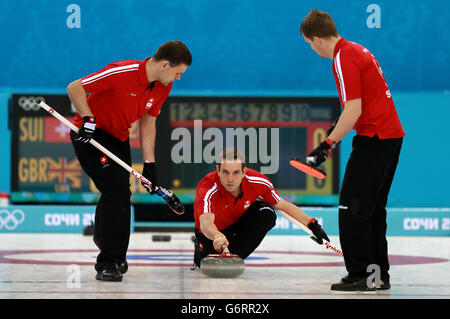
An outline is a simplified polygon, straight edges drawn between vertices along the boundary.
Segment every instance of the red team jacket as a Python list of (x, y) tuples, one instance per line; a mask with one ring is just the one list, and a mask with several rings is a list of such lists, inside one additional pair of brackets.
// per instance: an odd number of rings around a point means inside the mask
[(274, 188), (271, 181), (264, 175), (252, 169), (247, 168), (246, 173), (241, 183), (242, 193), (238, 198), (235, 197), (222, 186), (217, 171), (211, 172), (202, 179), (198, 185), (196, 197), (194, 205), (195, 227), (200, 230), (199, 216), (205, 213), (215, 213), (214, 223), (219, 230), (223, 230), (236, 222), (245, 212), (252, 203), (261, 197), (267, 203), (273, 206), (277, 204), (281, 198), (277, 191)]
[[(88, 98), (88, 103), (93, 114), (96, 118), (96, 127), (107, 132), (121, 141), (125, 141), (129, 136), (129, 129), (133, 123), (147, 113), (153, 117), (157, 117), (163, 104), (170, 92), (173, 83), (165, 86), (158, 81), (154, 82), (154, 87), (152, 88), (147, 78), (145, 67), (145, 63), (149, 58), (143, 61), (131, 60), (118, 61), (110, 64), (97, 72), (82, 78), (82, 83), (84, 88), (87, 93), (91, 93)], [(82, 127), (83, 119), (77, 113), (73, 123), (78, 127)]]
[(399, 138), (405, 135), (397, 113), (394, 104), (392, 97), (382, 71), (378, 62), (371, 52), (359, 44), (341, 38), (337, 43), (334, 50), (333, 67), (333, 72), (342, 107), (345, 108), (345, 102), (355, 99), (362, 99), (362, 113), (354, 127), (357, 134), (372, 137), (377, 134), (380, 139)]

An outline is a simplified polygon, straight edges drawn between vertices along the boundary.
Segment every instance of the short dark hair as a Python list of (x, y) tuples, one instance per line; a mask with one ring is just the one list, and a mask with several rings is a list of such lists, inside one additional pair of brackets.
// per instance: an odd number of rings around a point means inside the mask
[(219, 167), (219, 171), (221, 167), (221, 163), (225, 160), (230, 161), (240, 160), (242, 163), (241, 169), (243, 170), (246, 166), (245, 159), (244, 155), (237, 149), (235, 148), (225, 148), (220, 154), (218, 159), (217, 164)]
[(190, 66), (192, 62), (192, 56), (189, 50), (185, 44), (180, 41), (170, 41), (163, 44), (158, 48), (156, 52), (152, 58), (156, 61), (166, 60), (169, 61), (171, 67), (175, 67), (179, 65), (184, 64)]
[(314, 37), (327, 38), (334, 36), (336, 37), (339, 36), (336, 26), (331, 16), (326, 12), (320, 11), (316, 9), (312, 9), (308, 15), (304, 19), (301, 24), (300, 33), (304, 36), (312, 40)]

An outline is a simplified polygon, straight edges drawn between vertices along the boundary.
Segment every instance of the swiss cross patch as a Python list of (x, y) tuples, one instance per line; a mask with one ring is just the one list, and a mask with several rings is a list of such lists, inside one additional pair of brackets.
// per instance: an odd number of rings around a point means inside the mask
[(100, 161), (103, 166), (103, 168), (107, 167), (108, 165), (109, 167), (108, 160), (107, 156), (102, 156), (100, 159)]

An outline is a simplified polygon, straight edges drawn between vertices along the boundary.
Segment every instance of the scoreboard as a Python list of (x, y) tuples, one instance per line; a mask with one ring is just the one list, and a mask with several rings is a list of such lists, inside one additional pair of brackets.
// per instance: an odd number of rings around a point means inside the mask
[[(46, 95), (14, 94), (11, 100), (11, 126), (12, 130), (11, 175), (11, 202), (16, 203), (28, 202), (51, 203), (94, 203), (98, 201), (99, 193), (92, 181), (83, 171), (74, 153), (69, 134), (71, 130), (58, 120), (39, 107), (33, 100), (38, 97), (52, 107), (59, 113), (72, 121), (75, 115), (75, 111), (67, 95)], [(130, 144), (132, 148), (132, 159), (137, 163), (132, 166), (138, 171), (142, 171), (141, 157), (139, 149), (139, 142), (138, 127), (134, 124), (130, 131)], [(147, 194), (144, 188), (136, 181), (130, 178), (131, 188), (134, 194)]]
[(173, 177), (179, 180), (178, 187), (192, 189), (206, 173), (215, 169), (215, 155), (223, 147), (217, 147), (216, 152), (209, 150), (218, 144), (224, 147), (237, 146), (245, 155), (248, 167), (253, 168), (267, 175), (280, 193), (293, 196), (293, 202), (299, 202), (295, 196), (324, 195), (334, 195), (338, 193), (339, 170), (339, 150), (335, 149), (325, 164), (328, 177), (322, 181), (301, 173), (289, 165), (289, 160), (294, 157), (304, 157), (325, 139), (327, 130), (339, 113), (339, 100), (334, 98), (225, 98), (203, 98), (193, 97), (168, 100), (168, 106), (170, 110), (171, 144), (171, 160), (179, 163), (172, 168)]
[[(158, 177), (162, 186), (172, 189), (186, 205), (194, 202), (196, 186), (203, 176), (214, 170), (216, 157), (224, 147), (235, 146), (245, 154), (247, 166), (260, 171), (269, 177), (280, 194), (299, 204), (333, 204), (338, 193), (339, 171), (339, 148), (334, 149), (325, 166), (328, 178), (319, 180), (298, 171), (288, 164), (292, 157), (304, 157), (326, 137), (326, 132), (340, 111), (338, 98), (281, 97), (168, 97), (157, 120), (157, 133), (156, 150)], [(34, 98), (39, 97), (63, 116), (72, 119), (75, 113), (69, 98), (65, 95), (13, 94), (11, 101), (12, 152), (11, 197), (12, 202), (55, 202), (92, 203), (98, 200), (99, 194), (93, 183), (82, 170), (74, 154), (69, 135), (69, 129), (34, 103)], [(142, 164), (137, 121), (130, 130), (130, 140), (133, 168), (142, 172)], [(133, 203), (159, 202), (159, 198), (149, 195), (135, 178), (130, 176)]]

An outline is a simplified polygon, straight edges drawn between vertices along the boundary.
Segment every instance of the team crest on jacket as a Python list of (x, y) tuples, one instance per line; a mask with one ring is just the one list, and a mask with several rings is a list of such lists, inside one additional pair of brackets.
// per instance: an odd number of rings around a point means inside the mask
[(247, 209), (250, 205), (250, 201), (248, 200), (245, 202), (244, 209)]
[(145, 108), (148, 109), (152, 107), (153, 102), (153, 98), (151, 98), (147, 103)]
[(105, 168), (109, 166), (108, 159), (106, 156), (102, 156), (100, 159), (100, 163), (102, 164), (103, 168)]

